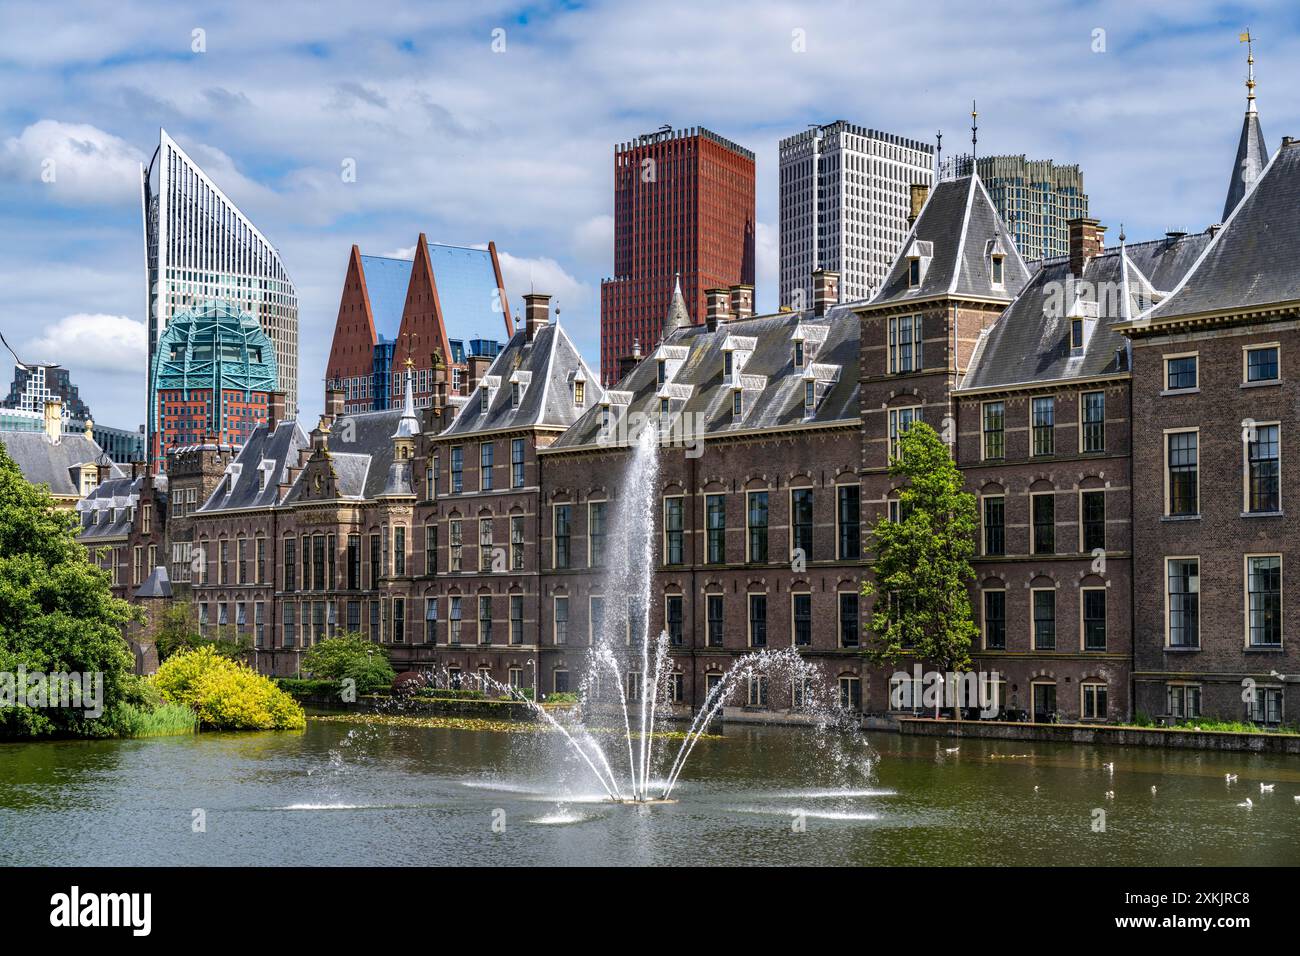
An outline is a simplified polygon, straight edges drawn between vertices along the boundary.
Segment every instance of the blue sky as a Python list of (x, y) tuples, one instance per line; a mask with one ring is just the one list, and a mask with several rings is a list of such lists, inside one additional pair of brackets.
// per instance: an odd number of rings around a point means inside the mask
[[(593, 364), (598, 358), (599, 281), (612, 270), (612, 145), (663, 124), (706, 126), (753, 149), (758, 155), (758, 296), (760, 309), (776, 305), (776, 143), (810, 123), (842, 119), (927, 140), (943, 128), (946, 153), (967, 146), (971, 98), (979, 102), (981, 153), (1022, 153), (1082, 164), (1093, 215), (1135, 240), (1218, 220), (1244, 108), (1245, 51), (1236, 36), (1247, 24), (1255, 34), (1259, 106), (1269, 148), (1300, 128), (1300, 12), (1286, 3), (916, 3), (431, 3), (61, 4), (9, 2), (0, 11), (0, 329), (25, 357), (64, 362), (101, 423), (133, 428), (143, 418), (144, 290), (137, 164), (148, 159), (164, 125), (278, 247), (301, 295), (301, 417), (310, 424), (321, 409), (324, 367), (350, 246), (383, 255), (409, 250), (421, 230), (433, 241), (469, 245), (497, 242), (514, 302), (529, 284), (556, 296), (567, 328)], [(355, 183), (339, 175), (346, 160), (356, 161)], [(52, 159), (55, 182), (41, 179)]]

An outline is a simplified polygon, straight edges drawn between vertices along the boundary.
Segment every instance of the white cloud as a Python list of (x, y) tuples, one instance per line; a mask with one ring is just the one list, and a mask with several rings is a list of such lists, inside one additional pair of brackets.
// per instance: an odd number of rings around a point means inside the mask
[(606, 213), (592, 217), (578, 224), (573, 230), (573, 251), (576, 256), (585, 261), (601, 263), (606, 270), (612, 268), (614, 218)]
[(69, 315), (46, 327), (40, 336), (28, 342), (18, 354), (26, 361), (53, 361), (68, 367), (75, 378), (80, 370), (92, 370), (104, 374), (143, 377), (147, 353), (147, 331), (144, 323), (122, 315), (78, 313)]
[(45, 185), (59, 202), (139, 203), (139, 164), (145, 158), (141, 152), (120, 138), (91, 125), (66, 123), (52, 119), (43, 119), (28, 126), (17, 136), (9, 137), (0, 151), (0, 169), (16, 180)]
[(572, 313), (591, 306), (593, 295), (591, 288), (570, 274), (554, 259), (547, 257), (526, 258), (499, 251), (498, 255), (506, 289), (512, 301), (512, 310), (521, 309), (520, 298), (530, 291), (552, 295), (552, 308), (558, 307), (566, 313)]

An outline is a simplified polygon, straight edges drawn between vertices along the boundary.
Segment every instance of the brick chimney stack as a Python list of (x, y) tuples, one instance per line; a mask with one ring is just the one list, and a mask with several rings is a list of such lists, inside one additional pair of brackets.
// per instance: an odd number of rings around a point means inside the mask
[(738, 284), (730, 287), (729, 291), (730, 301), (730, 316), (733, 321), (746, 319), (753, 315), (754, 305), (754, 286), (747, 284)]
[(342, 389), (332, 387), (325, 390), (325, 414), (331, 423), (335, 422), (343, 415), (345, 394)]
[(1098, 220), (1089, 218), (1076, 218), (1068, 221), (1069, 261), (1071, 274), (1077, 278), (1081, 278), (1088, 261), (1101, 253), (1104, 249), (1103, 235), (1106, 228), (1101, 227)]
[(814, 315), (819, 317), (825, 315), (829, 308), (839, 302), (839, 272), (823, 269), (818, 269), (812, 273), (813, 287), (813, 309)]
[(493, 360), (486, 355), (472, 355), (467, 358), (468, 368), (466, 378), (464, 394), (468, 395), (472, 394), (487, 373)]
[(268, 411), (267, 418), (268, 430), (273, 431), (286, 417), (286, 400), (285, 393), (281, 391), (270, 391), (268, 395)]
[(724, 288), (712, 288), (705, 291), (706, 301), (706, 325), (709, 331), (716, 331), (719, 325), (727, 323), (729, 316), (729, 291)]
[(527, 341), (533, 341), (537, 331), (549, 323), (549, 303), (551, 298), (550, 294), (530, 293), (523, 296), (525, 303), (525, 332)]
[(930, 186), (926, 184), (911, 184), (909, 188), (910, 198), (909, 214), (907, 220), (909, 229), (915, 222), (928, 197)]

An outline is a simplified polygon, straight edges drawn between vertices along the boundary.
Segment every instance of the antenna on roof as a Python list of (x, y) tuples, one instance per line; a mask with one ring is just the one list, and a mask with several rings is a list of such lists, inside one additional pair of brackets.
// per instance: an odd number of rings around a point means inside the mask
[(941, 129), (936, 132), (936, 181), (942, 174), (942, 131)]
[(1248, 51), (1248, 74), (1246, 82), (1248, 93), (1247, 112), (1256, 112), (1255, 97), (1255, 89), (1256, 83), (1254, 77), (1253, 39), (1257, 39), (1247, 30), (1239, 35), (1239, 42), (1247, 43)]

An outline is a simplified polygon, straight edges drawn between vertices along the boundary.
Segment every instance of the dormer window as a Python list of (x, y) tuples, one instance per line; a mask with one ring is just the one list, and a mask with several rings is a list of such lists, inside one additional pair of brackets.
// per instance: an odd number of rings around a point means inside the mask
[(922, 277), (922, 272), (921, 261), (919, 257), (910, 257), (908, 265), (908, 283), (910, 288), (915, 288), (920, 286)]
[(117, 508), (113, 507), (108, 510), (108, 523), (111, 524), (116, 521)]
[(814, 379), (807, 379), (804, 383), (804, 403), (805, 411), (810, 412), (814, 408), (815, 404), (816, 384)]
[(657, 384), (661, 387), (665, 384), (667, 379), (666, 370), (666, 361), (660, 358), (657, 362)]
[(575, 381), (574, 386), (573, 397), (575, 406), (581, 407), (584, 403), (585, 397), (585, 383), (582, 381)]
[(1081, 318), (1076, 318), (1071, 320), (1071, 350), (1083, 350), (1085, 338), (1084, 322)]
[(666, 397), (661, 397), (659, 404), (659, 413), (661, 417), (667, 417), (669, 413), (669, 399)]
[(732, 395), (732, 413), (734, 418), (741, 418), (743, 415), (743, 392), (739, 389), (734, 389)]
[(480, 391), (480, 407), (481, 413), (485, 414), (489, 411), (490, 403), (490, 391), (484, 386)]
[(1005, 257), (1001, 254), (994, 254), (991, 258), (991, 270), (992, 284), (1000, 288), (1004, 283), (1004, 261)]
[(793, 363), (795, 368), (802, 368), (805, 363), (805, 352), (803, 340), (796, 340), (794, 343), (794, 352)]
[(603, 432), (607, 432), (610, 425), (610, 407), (608, 403), (601, 404), (600, 417), (600, 427)]
[(733, 374), (734, 366), (734, 353), (729, 349), (723, 352), (724, 360), (724, 365), (723, 370), (724, 376), (729, 377)]
[(519, 407), (522, 395), (522, 390), (520, 384), (517, 382), (512, 382), (511, 387), (511, 404), (513, 409), (517, 409)]

